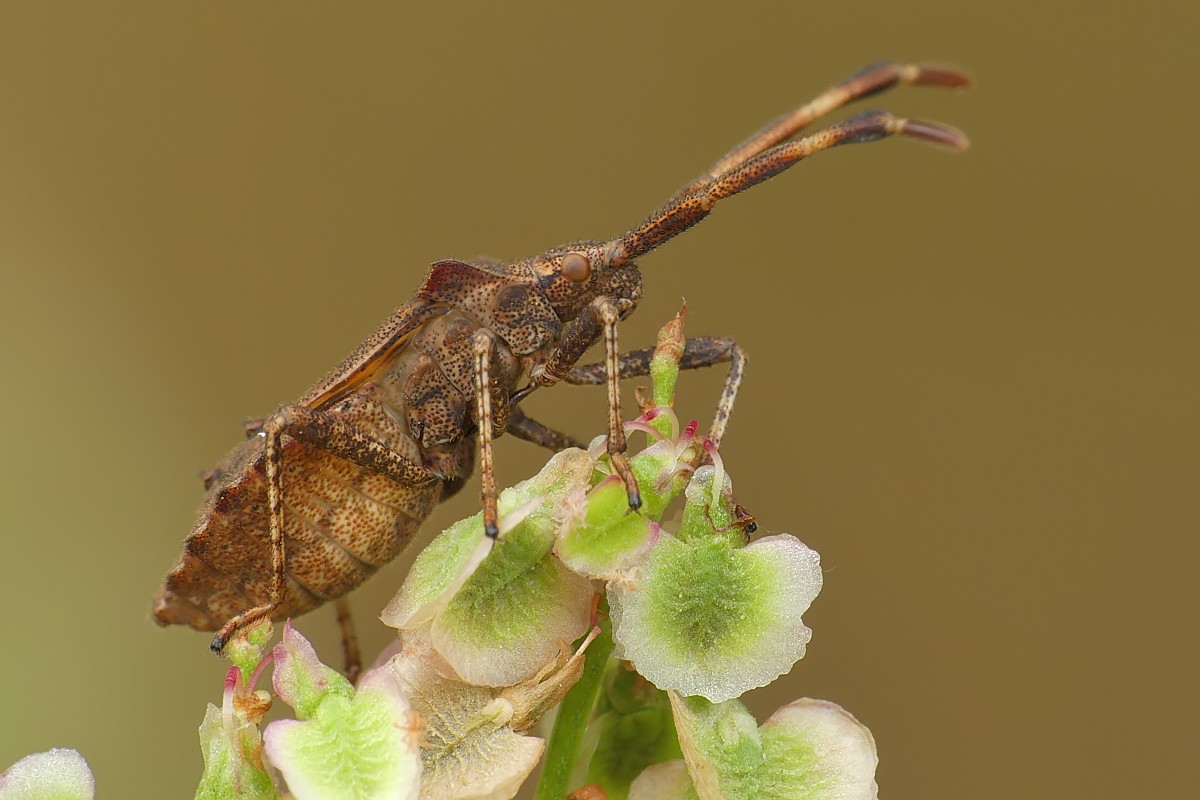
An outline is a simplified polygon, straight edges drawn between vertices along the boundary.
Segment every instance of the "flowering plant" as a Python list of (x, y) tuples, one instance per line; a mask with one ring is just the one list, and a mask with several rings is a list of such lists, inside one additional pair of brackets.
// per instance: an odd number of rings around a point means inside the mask
[[(319, 660), (312, 646), (287, 622), (280, 643), (268, 650), (273, 626), (265, 622), (232, 643), (222, 706), (210, 705), (200, 730), (205, 765), (197, 799), (433, 798), (454, 800), (513, 797), (540, 761), (545, 761), (535, 797), (644, 800), (681, 798), (875, 798), (876, 747), (868, 730), (832, 702), (803, 699), (787, 704), (760, 726), (737, 697), (786, 673), (804, 655), (811, 633), (801, 618), (823, 585), (818, 555), (790, 534), (752, 538), (732, 498), (732, 481), (716, 448), (690, 423), (681, 427), (672, 407), (683, 342), (682, 313), (662, 329), (652, 365), (653, 390), (640, 398), (643, 414), (626, 428), (645, 433), (649, 443), (629, 460), (644, 500), (640, 513), (629, 513), (625, 487), (605, 455), (604, 440), (554, 455), (538, 475), (500, 494), (501, 536), (493, 543), (483, 535), (482, 514), (459, 521), (427, 546), (381, 617), (400, 637), (354, 685)], [(90, 773), (74, 794), (22, 794), (24, 761), (0, 778), (0, 798), (91, 797)], [(291, 708), (294, 717), (261, 724), (275, 697)], [(78, 754), (60, 762), (80, 777)], [(256, 687), (269, 667), (273, 693)], [(678, 499), (683, 505), (675, 523), (667, 515)], [(550, 732), (538, 724), (556, 708)]]

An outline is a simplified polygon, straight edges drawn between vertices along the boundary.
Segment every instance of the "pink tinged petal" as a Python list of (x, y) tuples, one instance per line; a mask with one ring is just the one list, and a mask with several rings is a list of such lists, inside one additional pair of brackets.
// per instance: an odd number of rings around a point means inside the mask
[(699, 423), (697, 419), (693, 419), (688, 422), (675, 443), (677, 458), (682, 456), (685, 450), (690, 446), (697, 432)]
[(240, 675), (240, 669), (236, 666), (230, 668), (226, 676), (222, 700), (222, 722), (226, 740), (232, 743), (236, 740), (236, 723), (234, 717), (234, 705), (233, 701)]
[(399, 636), (382, 649), (368, 668), (368, 672), (385, 666), (390, 660), (401, 652), (403, 647), (403, 640)]
[(635, 431), (639, 431), (648, 435), (653, 443), (663, 439), (665, 437), (658, 430), (642, 419), (623, 423), (623, 428), (627, 434)]
[(678, 436), (680, 429), (678, 418), (670, 406), (657, 406), (646, 411), (639, 420), (655, 430), (660, 435), (654, 439), (663, 438), (674, 441)]
[(280, 698), (294, 709), (300, 719), (306, 719), (312, 715), (325, 695), (331, 692), (349, 697), (354, 691), (348, 681), (338, 672), (320, 662), (313, 647), (291, 624), (289, 619), (285, 624), (282, 642), (274, 649), (275, 666), (273, 676), (273, 686)]
[(0, 775), (0, 800), (93, 800), (95, 792), (94, 780), (87, 763), (79, 753), (72, 749), (56, 748), (45, 752), (31, 755), (20, 760)]
[(376, 695), (380, 701), (386, 705), (392, 718), (408, 732), (414, 735), (412, 745), (419, 745), (419, 726), (415, 725), (409, 701), (400, 682), (392, 671), (381, 665), (363, 673), (359, 680), (356, 690), (358, 696), (368, 693)]

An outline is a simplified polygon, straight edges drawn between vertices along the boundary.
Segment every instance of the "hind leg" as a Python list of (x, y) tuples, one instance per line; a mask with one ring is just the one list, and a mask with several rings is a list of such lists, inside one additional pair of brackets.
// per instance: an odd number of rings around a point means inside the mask
[(272, 568), (270, 602), (254, 607), (235, 616), (224, 624), (209, 645), (214, 652), (221, 653), (228, 641), (240, 632), (259, 621), (272, 616), (283, 595), (286, 576), (286, 552), (283, 532), (282, 485), (283, 435), (288, 435), (405, 485), (419, 485), (438, 479), (436, 474), (406, 458), (351, 424), (306, 406), (290, 405), (280, 409), (263, 423), (262, 434), (266, 439), (265, 466), (266, 470)]

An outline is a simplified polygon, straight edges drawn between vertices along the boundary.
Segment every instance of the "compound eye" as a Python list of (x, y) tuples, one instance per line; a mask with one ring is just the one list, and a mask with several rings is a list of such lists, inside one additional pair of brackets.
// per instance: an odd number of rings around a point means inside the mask
[(591, 272), (591, 265), (586, 256), (576, 252), (572, 252), (565, 255), (562, 259), (560, 268), (562, 273), (566, 278), (574, 283), (583, 283), (587, 281)]

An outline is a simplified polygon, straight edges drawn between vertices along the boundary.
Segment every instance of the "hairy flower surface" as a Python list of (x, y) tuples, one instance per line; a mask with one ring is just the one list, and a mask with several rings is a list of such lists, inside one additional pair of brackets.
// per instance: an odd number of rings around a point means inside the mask
[(528, 733), (547, 710), (557, 704), (578, 678), (583, 666), (582, 653), (555, 659), (543, 671), (528, 680), (503, 689), (473, 685), (448, 676), (426, 633), (419, 631), (406, 634), (403, 649), (385, 664), (424, 724), (420, 753), (423, 771), (420, 796), (429, 800), (501, 800), (512, 797), (535, 767), (545, 747), (545, 740)]
[[(869, 731), (834, 704), (803, 699), (782, 708), (760, 727), (736, 697), (787, 672), (804, 654), (812, 633), (801, 618), (823, 586), (819, 556), (789, 533), (751, 539), (753, 518), (733, 502), (732, 482), (716, 447), (694, 420), (681, 426), (674, 410), (674, 388), (684, 345), (681, 314), (663, 329), (650, 366), (654, 389), (637, 391), (642, 415), (626, 425), (627, 432), (647, 435), (647, 446), (627, 456), (643, 502), (636, 512), (600, 436), (585, 450), (569, 449), (555, 455), (538, 474), (499, 495), (499, 539), (485, 537), (481, 513), (451, 526), (419, 554), (409, 575), (380, 618), (400, 634), (356, 687), (320, 660), (310, 644), (288, 622), (281, 643), (263, 657), (270, 626), (232, 643), (224, 707), (211, 706), (201, 731), (207, 765), (198, 798), (274, 798), (282, 788), (298, 800), (357, 798), (475, 800), (512, 798), (545, 756), (537, 800), (559, 800), (576, 788), (612, 800), (682, 799), (875, 800), (875, 749)], [(274, 694), (294, 709), (296, 719), (274, 720), (259, 737), (259, 724), (272, 699), (254, 683), (271, 663)], [(536, 723), (559, 706), (548, 742), (535, 732)], [(670, 511), (683, 494), (681, 513)]]
[(323, 691), (315, 702), (305, 697), (306, 720), (280, 720), (270, 723), (264, 733), (265, 751), (271, 763), (280, 770), (292, 794), (299, 800), (414, 800), (419, 796), (421, 772), (418, 745), (420, 738), (415, 720), (410, 717), (408, 702), (394, 677), (384, 670), (371, 670), (364, 674), (352, 696), (335, 691)]
[[(558, 531), (557, 505), (578, 488), (586, 487), (593, 472), (593, 461), (581, 450), (568, 450), (554, 456), (538, 475), (501, 494), (502, 524), (515, 513), (520, 517), (493, 546), (483, 533), (481, 513), (451, 527), (422, 552), (401, 589), (382, 614), (383, 622), (409, 632), (428, 624), (434, 648), (464, 681), (480, 685), (507, 686), (529, 678), (555, 657), (563, 645), (581, 637), (588, 628), (588, 612), (594, 589), (587, 579), (567, 569), (552, 551)], [(482, 546), (484, 559), (474, 558)]]
[(21, 759), (0, 775), (0, 800), (92, 800), (95, 793), (94, 779), (85, 759), (76, 750), (56, 748), (48, 751), (31, 755)]
[(789, 670), (804, 654), (811, 632), (800, 619), (823, 585), (818, 555), (795, 538), (786, 534), (769, 536), (744, 547), (740, 530), (714, 527), (711, 509), (716, 505), (727, 526), (733, 514), (723, 508), (722, 491), (713, 502), (714, 467), (699, 469), (688, 488), (688, 504), (684, 512), (685, 526), (678, 537), (664, 533), (645, 559), (638, 577), (609, 584), (608, 593), (620, 656), (631, 661), (639, 672), (660, 688), (721, 702), (768, 683)]
[(760, 728), (740, 701), (712, 704), (700, 698), (682, 698), (672, 693), (671, 700), (685, 760), (651, 766), (634, 781), (628, 800), (683, 800), (688, 797), (703, 800), (877, 800), (877, 787), (874, 780), (877, 758), (874, 740), (869, 731), (841, 707), (826, 701), (800, 699), (781, 708)]

